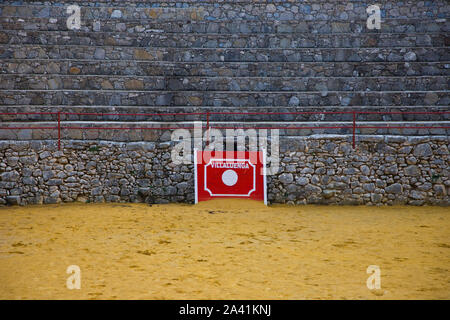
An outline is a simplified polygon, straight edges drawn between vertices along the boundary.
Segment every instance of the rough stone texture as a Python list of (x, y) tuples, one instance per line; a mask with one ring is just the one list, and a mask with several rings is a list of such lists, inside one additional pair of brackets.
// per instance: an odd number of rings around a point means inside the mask
[[(229, 1), (217, 7), (217, 1), (207, 0), (173, 1), (142, 1), (130, 0), (118, 2), (97, 0), (96, 6), (88, 7), (88, 16), (102, 19), (115, 18), (121, 18), (130, 19), (138, 17), (145, 19), (152, 19), (159, 22), (176, 19), (181, 20), (191, 19), (195, 21), (219, 21), (233, 18), (240, 21), (257, 20), (288, 20), (306, 21), (334, 19), (343, 22), (358, 19), (361, 15), (365, 15), (367, 6), (365, 2), (357, 1), (342, 2), (338, 0), (318, 1), (303, 1), (299, 3), (288, 1), (255, 1)], [(447, 3), (443, 1), (405, 1), (400, 9), (394, 1), (378, 1), (383, 7), (383, 18), (389, 19), (396, 18), (444, 18), (448, 12)], [(1, 16), (15, 16), (30, 17), (37, 16), (45, 18), (51, 17), (66, 17), (66, 12), (64, 6), (56, 6), (50, 11), (48, 7), (32, 6), (25, 8), (14, 6), (22, 1), (5, 1), (5, 6)], [(74, 0), (70, 4), (84, 4), (87, 2)], [(120, 6), (121, 8), (112, 10), (115, 6)], [(45, 1), (50, 4), (55, 1)]]
[[(97, 105), (109, 105), (152, 106), (161, 105), (158, 101), (159, 96), (168, 96), (162, 103), (166, 106), (196, 106), (201, 104), (210, 106), (214, 105), (223, 107), (244, 106), (256, 107), (260, 103), (264, 106), (274, 105), (283, 106), (292, 97), (292, 92), (263, 92), (233, 91), (229, 92), (217, 91), (208, 91), (204, 92), (196, 91), (189, 92), (177, 91), (146, 91), (134, 92), (118, 90), (114, 92), (102, 91), (67, 90), (61, 91), (13, 91), (9, 90), (0, 91), (0, 102), (4, 105), (20, 105), (22, 101), (27, 101), (35, 105), (47, 105), (55, 101), (61, 101), (61, 105), (92, 105), (93, 101)], [(315, 105), (319, 107), (332, 105), (349, 106), (357, 106), (361, 105), (376, 106), (380, 103), (380, 92), (364, 92), (360, 91), (352, 92), (330, 92), (323, 98), (323, 92), (313, 92), (298, 92), (296, 96), (301, 101), (303, 106)], [(427, 93), (421, 92), (384, 92), (383, 99), (387, 105), (395, 106), (414, 105), (425, 105)], [(449, 102), (448, 93), (441, 91), (436, 94), (437, 99), (434, 103), (439, 106), (446, 106)]]
[[(391, 137), (368, 136), (359, 138), (357, 149), (353, 151), (351, 147), (351, 137), (326, 135), (305, 137), (286, 137), (281, 139), (281, 154), (279, 171), (268, 177), (268, 198), (271, 203), (369, 204), (376, 205), (410, 204), (415, 205), (431, 204), (436, 205), (449, 205), (450, 182), (448, 165), (450, 158), (448, 151), (450, 140), (446, 137)], [(134, 142), (124, 143), (108, 141), (74, 141), (66, 142), (61, 152), (53, 141), (36, 141), (30, 142), (0, 141), (0, 204), (13, 204), (52, 203), (79, 201), (102, 202), (134, 202), (145, 201), (151, 203), (192, 202), (194, 198), (193, 165), (174, 165), (171, 160), (171, 142)], [(397, 150), (408, 147), (430, 151), (422, 155), (417, 154), (417, 165), (408, 165), (404, 160), (404, 156), (398, 153), (385, 152), (387, 147)], [(39, 157), (39, 161), (24, 162), (17, 160)], [(380, 150), (379, 144), (386, 146)], [(394, 166), (396, 170), (388, 169)]]
[[(320, 48), (327, 48), (331, 45), (336, 48), (373, 47), (390, 47), (394, 43), (402, 42), (407, 47), (419, 47), (423, 44), (420, 36), (405, 40), (403, 35), (391, 34), (387, 40), (387, 35), (367, 34), (337, 34), (330, 35), (326, 38), (321, 34), (287, 34), (277, 35), (261, 34), (255, 35), (241, 34), (237, 40), (230, 39), (229, 35), (206, 35), (198, 34), (195, 38), (191, 35), (156, 33), (151, 40), (152, 45), (156, 47), (203, 48), (215, 47), (232, 48), (284, 48), (288, 49), (313, 47)], [(114, 44), (127, 45), (138, 47), (145, 47), (149, 44), (148, 36), (144, 33), (131, 34), (121, 41), (90, 31), (86, 33), (80, 32), (74, 37), (72, 31), (62, 31), (56, 36), (40, 31), (30, 31), (22, 32), (19, 37), (15, 31), (4, 31), (3, 35), (8, 38), (8, 44), (25, 44), (74, 45), (90, 45), (105, 46)], [(430, 34), (428, 43), (437, 46), (445, 45), (445, 37), (441, 34)], [(402, 59), (409, 62), (417, 60), (417, 55), (413, 50), (401, 54)], [(127, 25), (119, 22), (116, 26), (116, 31), (123, 32)]]
[[(66, 89), (70, 90), (83, 89), (90, 87), (100, 89), (102, 81), (109, 80), (115, 89), (122, 90), (126, 89), (146, 91), (170, 89), (175, 90), (182, 89), (192, 91), (206, 89), (212, 91), (260, 91), (269, 88), (275, 91), (334, 91), (340, 88), (353, 88), (357, 90), (403, 90), (406, 85), (397, 78), (372, 78), (336, 77), (332, 83), (326, 78), (319, 77), (313, 78), (295, 78), (271, 77), (233, 78), (219, 76), (215, 77), (195, 77), (191, 78), (181, 77), (168, 78), (163, 76), (124, 78), (115, 76), (97, 76), (88, 83), (84, 83), (85, 76), (81, 75), (77, 77), (73, 76), (81, 72), (78, 67), (73, 67), (68, 71), (73, 75), (67, 76), (55, 76), (11, 75), (3, 76), (4, 82), (0, 84), (0, 89), (19, 90), (28, 88), (35, 89)], [(447, 77), (439, 76), (421, 77), (409, 77), (409, 90), (420, 90), (427, 86), (431, 90), (445, 90), (447, 86)], [(295, 95), (289, 99), (289, 106), (298, 106), (301, 101)]]
[[(94, 108), (123, 107), (122, 112), (136, 112), (133, 108), (151, 107), (163, 111), (187, 112), (226, 107), (231, 111), (258, 110), (296, 111), (301, 107), (332, 111), (360, 107), (382, 108), (387, 111), (409, 111), (413, 105), (421, 108), (425, 105), (431, 111), (442, 111), (450, 103), (447, 92), (449, 69), (448, 33), (450, 29), (447, 19), (450, 6), (444, 1), (421, 2), (403, 1), (400, 10), (395, 1), (382, 1), (383, 22), (381, 31), (368, 30), (365, 26), (367, 4), (356, 1), (329, 1), (287, 1), (232, 1), (225, 3), (210, 1), (187, 1), (173, 2), (151, 1), (115, 1), (76, 2), (83, 7), (83, 25), (77, 33), (66, 29), (64, 5), (50, 1), (25, 5), (23, 1), (3, 1), (0, 7), (0, 58), (5, 61), (0, 66), (0, 111), (47, 111), (51, 108), (74, 112), (89, 112)], [(447, 121), (448, 115), (397, 115), (360, 115), (359, 121)], [(322, 114), (305, 116), (280, 115), (273, 121), (315, 121), (327, 119), (344, 121), (345, 115), (335, 116)], [(21, 120), (38, 120), (36, 115), (20, 115)], [(1, 121), (15, 121), (10, 115), (0, 115)], [(19, 133), (22, 140), (31, 133), (27, 131)], [(430, 133), (419, 130), (416, 134)]]
[[(19, 151), (12, 142), (0, 142), (0, 149), (0, 203), (17, 204), (52, 203), (79, 201), (97, 202), (108, 201), (122, 201), (129, 202), (146, 201), (151, 203), (156, 202), (192, 202), (194, 197), (193, 188), (193, 165), (176, 166), (170, 163), (170, 150), (165, 146), (151, 142), (141, 143), (95, 142), (72, 142), (65, 145), (63, 152), (57, 151), (54, 142), (42, 141), (38, 150), (32, 149), (29, 142), (25, 143), (25, 147)], [(44, 155), (39, 162), (24, 164), (14, 161), (14, 158), (32, 157), (39, 155)], [(13, 195), (13, 189), (17, 194)]]
[[(65, 1), (7, 1), (0, 2), (0, 127), (15, 127), (0, 132), (0, 192), (0, 204), (53, 203), (86, 199), (90, 201), (147, 201), (152, 202), (193, 201), (191, 166), (171, 167), (168, 161), (170, 133), (164, 130), (129, 129), (125, 130), (98, 130), (91, 127), (173, 127), (192, 126), (192, 121), (206, 118), (188, 114), (208, 111), (255, 112), (279, 112), (268, 115), (210, 115), (210, 125), (223, 121), (240, 126), (294, 126), (298, 128), (280, 130), (283, 151), (281, 171), (269, 178), (269, 198), (271, 202), (359, 204), (448, 204), (448, 129), (450, 100), (448, 92), (450, 70), (449, 31), (449, 1), (404, 1), (380, 0), (382, 19), (381, 30), (369, 30), (366, 26), (368, 2), (355, 0), (249, 1), (179, 0), (69, 1), (82, 7), (82, 26), (78, 31), (67, 30)], [(128, 113), (124, 116), (62, 114), (63, 152), (56, 152), (56, 115), (47, 112)], [(353, 151), (350, 143), (354, 110), (366, 112), (357, 115), (358, 124), (365, 128), (357, 128), (357, 150)], [(183, 113), (179, 115), (136, 116), (137, 113), (168, 113)], [(80, 126), (79, 121), (86, 121), (84, 130), (66, 129)], [(412, 114), (411, 111), (434, 111), (434, 114)], [(38, 112), (34, 114), (10, 115), (14, 112)], [(418, 128), (395, 128), (412, 123)], [(372, 128), (388, 125), (394, 128)]]
[[(361, 137), (356, 151), (351, 151), (351, 143), (347, 137), (319, 136), (321, 137), (291, 138), (284, 140), (284, 151), (281, 162), (281, 169), (277, 175), (269, 177), (269, 201), (276, 202), (346, 204), (370, 204), (374, 205), (387, 204), (406, 204), (417, 205), (430, 204), (449, 205), (448, 188), (449, 175), (448, 164), (450, 159), (448, 149), (450, 140), (446, 137), (427, 138), (423, 137), (408, 138), (404, 137)], [(398, 151), (403, 148), (416, 149), (417, 165), (409, 165), (405, 163), (404, 158)], [(294, 189), (291, 184), (293, 178), (299, 188)], [(325, 162), (328, 170), (320, 171)], [(291, 174), (293, 164), (296, 168), (295, 173)], [(327, 147), (332, 143), (336, 148)], [(448, 150), (443, 154), (443, 149)], [(378, 147), (383, 144), (383, 148)]]
[[(64, 2), (36, 1), (29, 4), (22, 1), (3, 1), (0, 6), (0, 58), (6, 61), (0, 65), (0, 103), (2, 107), (14, 106), (17, 111), (52, 107), (59, 108), (117, 106), (181, 107), (226, 107), (244, 109), (261, 107), (294, 108), (301, 106), (328, 109), (332, 107), (358, 107), (365, 106), (397, 108), (426, 105), (431, 110), (448, 106), (449, 102), (447, 91), (449, 70), (448, 34), (450, 27), (448, 22), (449, 8), (447, 1), (407, 1), (400, 4), (389, 0), (381, 1), (383, 23), (380, 32), (365, 28), (367, 3), (359, 1), (228, 1), (224, 3), (182, 0), (178, 2), (151, 1), (73, 1), (82, 7), (82, 27), (77, 32), (67, 30)], [(10, 116), (1, 115), (2, 121), (12, 121)], [(386, 121), (393, 121), (396, 116), (386, 116)], [(408, 121), (418, 120), (412, 114)]]

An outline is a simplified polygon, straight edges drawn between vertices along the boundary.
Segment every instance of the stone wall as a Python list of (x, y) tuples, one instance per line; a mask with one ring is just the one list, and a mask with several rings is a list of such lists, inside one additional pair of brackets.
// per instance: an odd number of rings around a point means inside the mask
[[(280, 142), (281, 150), (280, 170), (274, 175), (268, 177), (268, 198), (270, 203), (287, 203), (304, 204), (309, 203), (332, 204), (372, 204), (449, 205), (450, 180), (448, 166), (450, 141), (448, 137), (438, 137), (359, 136), (356, 150), (352, 149), (350, 136), (317, 135), (306, 137), (283, 137)], [(73, 141), (65, 142), (63, 150), (58, 152), (55, 141), (0, 141), (0, 204), (32, 204), (80, 201), (87, 202), (136, 202), (145, 201), (149, 203), (185, 202), (193, 203), (194, 198), (193, 165), (173, 165), (171, 158), (171, 142), (149, 142)]]
[[(170, 162), (171, 132), (163, 128), (193, 127), (193, 121), (208, 121), (212, 127), (280, 127), (282, 158), (280, 171), (268, 179), (269, 202), (355, 204), (448, 204), (448, 173), (449, 113), (450, 97), (448, 92), (450, 70), (449, 31), (449, 1), (379, 0), (381, 19), (380, 29), (367, 28), (367, 2), (358, 0), (233, 0), (229, 1), (203, 0), (162, 1), (158, 0), (57, 0), (39, 1), (5, 0), (0, 2), (0, 179), (0, 203), (54, 203), (62, 201), (108, 201), (193, 202), (193, 165), (175, 166)], [(67, 26), (67, 5), (80, 5), (80, 30), (73, 30)], [(350, 148), (354, 125), (358, 149)], [(61, 133), (62, 151), (57, 151), (57, 133)], [(256, 113), (271, 112), (268, 116)]]
[[(65, 144), (63, 151), (58, 151), (54, 141), (5, 141), (0, 143), (0, 156), (2, 160), (0, 166), (0, 202), (20, 203), (24, 204), (69, 202), (74, 201), (101, 202), (105, 201), (112, 202), (119, 201), (132, 202), (143, 201), (163, 203), (172, 202), (192, 202), (194, 198), (193, 185), (193, 166), (176, 166), (171, 163), (170, 152), (170, 142), (163, 143), (145, 142), (126, 143), (98, 141), (73, 141)], [(147, 199), (150, 190), (152, 196)]]
[[(366, 28), (368, 3), (364, 1), (318, 0), (293, 1), (267, 0), (256, 1), (248, 0), (225, 1), (201, 0), (160, 1), (156, 0), (88, 1), (69, 0), (39, 1), (5, 0), (0, 3), (0, 57), (0, 111), (13, 109), (17, 112), (55, 110), (78, 112), (109, 107), (131, 113), (137, 108), (173, 112), (175, 107), (182, 112), (222, 108), (232, 111), (276, 108), (291, 110), (311, 108), (331, 111), (337, 108), (384, 108), (387, 112), (412, 107), (425, 108), (430, 111), (439, 111), (449, 106), (448, 85), (450, 53), (448, 49), (450, 24), (448, 20), (450, 9), (447, 1), (400, 1), (386, 0), (378, 1), (382, 22), (379, 30)], [(68, 30), (66, 6), (70, 4), (79, 4), (82, 22), (79, 30)], [(2, 121), (11, 121), (15, 119), (0, 115)], [(280, 118), (270, 120), (285, 121)]]
[[(220, 21), (232, 19), (246, 21), (269, 20), (289, 21), (336, 20), (340, 21), (357, 20), (366, 15), (367, 2), (356, 0), (349, 1), (335, 0), (322, 1), (308, 0), (299, 2), (278, 0), (272, 1), (263, 0), (259, 1), (252, 0), (226, 1), (205, 0), (173, 1), (148, 0), (96, 1), (63, 0), (55, 1), (33, 1), (34, 6), (29, 5), (28, 1), (4, 0), (5, 6), (1, 12), (3, 16), (37, 17), (41, 18), (56, 17), (67, 17), (66, 10), (62, 4), (78, 4), (82, 7), (82, 14), (91, 20), (95, 18), (102, 19), (108, 18), (117, 19), (146, 19), (158, 22), (177, 19), (183, 21), (187, 20), (200, 21)], [(401, 7), (397, 1), (387, 0), (376, 1), (382, 8), (382, 18), (388, 19), (401, 18), (446, 18), (449, 11), (447, 2), (442, 0), (426, 1), (418, 1), (414, 0), (402, 1)], [(42, 3), (50, 6), (41, 8)], [(116, 6), (117, 10), (111, 10), (112, 6)]]
[(269, 201), (274, 202), (333, 204), (403, 204), (416, 205), (431, 204), (448, 205), (450, 188), (449, 169), (449, 140), (448, 136), (436, 137), (365, 136), (359, 136), (356, 150), (352, 150), (351, 136), (325, 136), (312, 136), (304, 139), (292, 138), (280, 145), (283, 154), (280, 173), (275, 177), (269, 177), (268, 181)]

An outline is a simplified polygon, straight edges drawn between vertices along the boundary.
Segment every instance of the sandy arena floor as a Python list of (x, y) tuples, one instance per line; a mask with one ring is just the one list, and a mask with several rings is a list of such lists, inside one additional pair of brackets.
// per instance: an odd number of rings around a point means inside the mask
[[(189, 205), (99, 204), (73, 204), (0, 208), (0, 299), (450, 299), (450, 209), (440, 207), (398, 207), (266, 206), (251, 201), (233, 200)], [(378, 265), (381, 270), (381, 290), (370, 291), (366, 285), (368, 265)], [(68, 265), (78, 265), (81, 269), (81, 290), (66, 289), (67, 270)]]

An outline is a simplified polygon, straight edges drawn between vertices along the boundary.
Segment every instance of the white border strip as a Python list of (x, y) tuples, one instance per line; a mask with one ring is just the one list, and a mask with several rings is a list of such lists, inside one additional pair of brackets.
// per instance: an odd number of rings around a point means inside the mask
[(266, 176), (266, 149), (262, 148), (263, 164), (262, 162), (263, 168), (263, 180), (264, 198), (264, 204), (267, 205), (267, 193)]
[(195, 198), (195, 204), (199, 203), (198, 202), (198, 189), (197, 172), (197, 150), (198, 149), (194, 148), (194, 180)]
[[(235, 197), (233, 196), (240, 197), (250, 197), (251, 193), (253, 193), (256, 189), (256, 165), (252, 164), (250, 160), (251, 159), (219, 159), (211, 158), (209, 162), (204, 167), (204, 190), (208, 192), (212, 198), (214, 196)], [(253, 182), (252, 189), (247, 193), (249, 194), (214, 194), (207, 186), (207, 167), (211, 165), (213, 161), (232, 162), (237, 162), (239, 161), (244, 162), (248, 162), (248, 163), (253, 169)]]

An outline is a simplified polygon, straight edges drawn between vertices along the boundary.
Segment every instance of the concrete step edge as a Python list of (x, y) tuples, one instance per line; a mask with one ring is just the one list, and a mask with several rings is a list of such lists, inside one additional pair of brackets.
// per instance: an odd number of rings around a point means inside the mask
[(386, 90), (378, 91), (338, 91), (334, 90), (312, 91), (259, 91), (247, 90), (237, 91), (233, 90), (227, 91), (219, 90), (215, 91), (211, 90), (114, 90), (110, 90), (76, 89), (57, 89), (53, 90), (49, 89), (31, 89), (27, 90), (19, 89), (6, 89), (4, 90), (0, 90), (0, 92), (109, 92), (122, 93), (120, 92), (137, 93), (165, 93), (169, 94), (178, 93), (216, 93), (220, 94), (233, 93), (245, 94), (258, 93), (269, 93), (278, 94), (291, 93), (314, 94), (321, 94), (325, 91), (330, 94), (331, 93), (363, 93), (367, 94), (374, 93), (409, 93), (445, 93), (450, 92), (450, 88), (449, 90), (396, 90), (390, 91)]
[(177, 79), (186, 78), (217, 79), (276, 79), (329, 79), (386, 79), (390, 78), (395, 79), (409, 79), (442, 78), (446, 78), (450, 81), (449, 75), (421, 75), (417, 76), (413, 75), (391, 76), (357, 76), (359, 77), (351, 76), (318, 76), (314, 77), (306, 76), (299, 76), (295, 77), (291, 76), (208, 76), (186, 75), (151, 75), (147, 76), (135, 75), (117, 75), (95, 74), (72, 74), (50, 73), (33, 74), (25, 73), (1, 73), (0, 78), (11, 77), (46, 77), (50, 76), (60, 78), (94, 77), (103, 78), (125, 78), (138, 79), (142, 78), (146, 79), (148, 78)]
[(160, 36), (164, 37), (168, 35), (178, 35), (182, 34), (185, 36), (200, 36), (198, 37), (215, 36), (219, 37), (222, 36), (251, 37), (260, 36), (293, 35), (324, 36), (351, 36), (355, 37), (372, 36), (382, 36), (391, 35), (400, 36), (400, 35), (408, 37), (420, 35), (440, 35), (447, 36), (448, 32), (444, 31), (424, 32), (369, 32), (365, 33), (361, 32), (357, 33), (353, 32), (331, 33), (294, 32), (275, 32), (267, 33), (269, 32), (249, 33), (212, 33), (204, 32), (206, 33), (198, 32), (169, 32), (165, 31), (161, 32), (147, 32), (137, 33), (113, 31), (82, 31), (60, 30), (35, 30), (13, 29), (0, 29), (0, 32), (10, 33), (15, 35), (19, 32), (36, 33), (48, 33), (52, 34), (67, 33), (63, 36), (70, 35), (77, 37), (84, 37), (88, 34), (92, 34), (100, 36), (103, 35), (108, 35), (125, 36), (133, 38), (141, 36)]
[[(413, 109), (434, 108), (446, 108), (450, 109), (450, 106), (430, 105), (423, 105), (401, 106), (342, 106), (338, 105), (334, 106), (275, 106), (269, 105), (271, 106), (244, 107), (246, 108), (243, 110), (254, 109), (273, 108), (286, 109), (328, 109), (335, 108), (346, 109), (350, 109), (358, 111), (354, 109), (367, 109), (374, 108), (378, 109), (383, 108), (396, 109), (409, 108)], [(111, 108), (115, 109), (120, 108), (130, 108), (139, 109), (137, 108), (150, 109), (154, 108), (158, 109), (187, 109), (191, 108), (200, 109), (216, 109), (222, 111), (227, 108), (237, 108), (241, 109), (243, 107), (203, 106), (128, 106), (124, 105), (120, 106), (94, 105), (84, 106), (86, 105), (73, 105), (69, 106), (60, 106), (63, 108), (88, 108), (92, 109), (107, 108)], [(58, 105), (0, 105), (0, 108), (54, 108), (58, 107)]]
[(288, 61), (284, 62), (274, 61), (205, 61), (198, 62), (194, 61), (175, 61), (153, 60), (125, 59), (109, 59), (105, 60), (91, 59), (56, 59), (22, 58), (9, 58), (0, 60), (4, 62), (27, 61), (38, 61), (53, 62), (57, 61), (64, 62), (93, 62), (97, 63), (102, 62), (133, 62), (153, 64), (204, 64), (216, 64), (220, 65), (233, 64), (306, 64), (354, 64), (359, 66), (366, 64), (406, 64), (404, 63), (413, 64), (450, 64), (450, 60), (434, 61), (390, 61), (392, 62), (384, 61), (363, 61), (359, 62), (353, 61)]
[[(142, 49), (160, 50), (169, 49), (175, 49), (180, 51), (189, 50), (259, 50), (266, 50), (270, 51), (274, 50), (287, 51), (312, 50), (358, 50), (363, 49), (363, 50), (386, 49), (449, 49), (449, 46), (411, 46), (373, 47), (319, 47), (321, 48), (313, 47), (289, 48), (271, 48), (267, 47), (261, 48), (247, 48), (235, 47), (231, 48), (217, 47), (185, 47), (143, 47), (135, 46), (105, 45), (101, 46), (97, 45), (86, 45), (64, 44), (57, 45), (51, 44), (2, 44), (4, 48), (12, 47), (65, 47), (70, 48), (74, 47), (79, 48), (119, 48)], [(96, 61), (102, 61), (100, 59)]]

